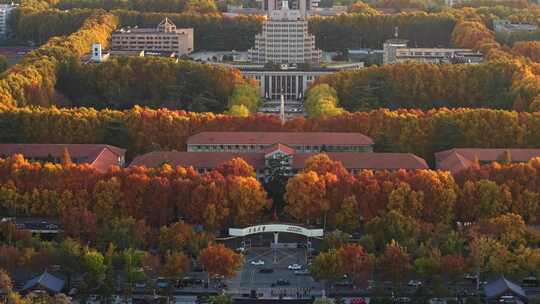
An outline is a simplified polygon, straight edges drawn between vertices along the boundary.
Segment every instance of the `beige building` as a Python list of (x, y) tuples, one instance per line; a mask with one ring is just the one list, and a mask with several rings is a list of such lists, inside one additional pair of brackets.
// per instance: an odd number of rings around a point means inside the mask
[(163, 52), (167, 52), (174, 53), (178, 56), (186, 55), (193, 51), (193, 28), (177, 29), (175, 25), (166, 17), (156, 28), (126, 28), (115, 31), (112, 35), (111, 47), (113, 51), (119, 50), (126, 51), (144, 51), (148, 53), (154, 52), (158, 53)]
[[(248, 57), (250, 62), (255, 63), (266, 63), (270, 62), (275, 63), (298, 64), (319, 64), (323, 52), (315, 47), (315, 36), (308, 34), (308, 23), (305, 14), (305, 5), (302, 5), (302, 10), (290, 10), (287, 1), (282, 1), (282, 9), (269, 11), (268, 19), (263, 22), (262, 32), (256, 35), (254, 48), (248, 51)], [(300, 2), (305, 4), (305, 1)]]
[(383, 45), (383, 64), (392, 64), (410, 61), (428, 63), (479, 63), (483, 61), (483, 55), (476, 51), (470, 49), (448, 48), (409, 48), (407, 45), (408, 41), (401, 39), (388, 39)]

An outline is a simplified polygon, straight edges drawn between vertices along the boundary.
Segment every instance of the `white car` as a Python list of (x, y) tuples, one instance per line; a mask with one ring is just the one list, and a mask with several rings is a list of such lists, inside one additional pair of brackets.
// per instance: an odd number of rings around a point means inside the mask
[(302, 265), (296, 264), (291, 264), (293, 265), (289, 265), (288, 268), (290, 270), (300, 270), (302, 269)]
[(294, 274), (297, 275), (301, 276), (304, 275), (309, 275), (310, 273), (308, 269), (301, 269), (303, 270), (298, 270), (294, 271)]
[(408, 284), (409, 286), (418, 288), (418, 287), (422, 286), (422, 282), (420, 281), (414, 280), (410, 280)]
[(263, 260), (260, 260), (256, 261), (251, 261), (251, 264), (256, 266), (260, 266), (265, 265), (265, 262)]

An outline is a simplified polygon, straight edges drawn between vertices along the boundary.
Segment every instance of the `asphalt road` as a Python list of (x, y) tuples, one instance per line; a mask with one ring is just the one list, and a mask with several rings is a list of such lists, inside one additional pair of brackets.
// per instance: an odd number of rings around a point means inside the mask
[[(276, 296), (283, 294), (296, 297), (300, 296), (305, 297), (313, 295), (312, 291), (319, 294), (322, 287), (319, 283), (315, 282), (311, 276), (307, 275), (295, 275), (293, 271), (288, 269), (288, 265), (296, 263), (305, 266), (305, 249), (277, 249), (275, 253), (271, 248), (251, 248), (246, 254), (244, 267), (238, 273), (236, 277), (228, 281), (229, 290), (235, 293), (242, 294), (249, 293), (252, 289), (256, 290), (259, 296), (269, 297)], [(279, 280), (286, 280), (290, 282), (290, 285), (284, 286), (271, 286)], [(275, 271), (271, 273), (259, 273), (262, 268), (271, 268)], [(260, 260), (264, 261), (266, 265), (252, 265), (251, 262)]]

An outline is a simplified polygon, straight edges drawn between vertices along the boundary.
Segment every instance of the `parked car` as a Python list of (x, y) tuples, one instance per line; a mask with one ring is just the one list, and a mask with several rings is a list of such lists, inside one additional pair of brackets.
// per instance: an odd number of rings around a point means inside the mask
[(274, 271), (274, 269), (272, 268), (261, 268), (259, 271), (259, 273), (273, 273)]
[(156, 287), (160, 289), (165, 289), (169, 287), (169, 282), (164, 278), (160, 277), (156, 279)]
[(416, 287), (417, 288), (421, 286), (422, 286), (422, 282), (417, 280), (410, 280), (408, 284), (408, 286), (412, 287)]
[(290, 285), (290, 282), (288, 280), (282, 279), (278, 279), (276, 282), (271, 285), (272, 287), (279, 286), (286, 286)]
[(514, 296), (502, 296), (499, 300), (500, 303), (517, 303), (516, 298), (515, 300)]
[(352, 288), (353, 286), (353, 284), (347, 280), (344, 280), (340, 281), (336, 283), (335, 284), (336, 287), (348, 288)]
[(310, 275), (310, 273), (308, 269), (300, 269), (302, 270), (298, 270), (294, 271), (294, 274), (297, 275)]
[(251, 261), (251, 264), (256, 266), (260, 266), (265, 265), (265, 262), (262, 260), (259, 260), (255, 261)]
[(302, 265), (298, 264), (291, 264), (293, 265), (289, 265), (288, 268), (290, 270), (301, 270), (303, 268)]

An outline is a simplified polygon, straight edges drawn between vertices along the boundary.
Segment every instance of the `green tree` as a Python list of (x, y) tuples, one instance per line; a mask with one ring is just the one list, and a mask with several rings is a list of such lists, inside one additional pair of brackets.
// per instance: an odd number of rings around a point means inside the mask
[(230, 98), (229, 99), (229, 104), (230, 114), (237, 116), (248, 116), (239, 114), (245, 114), (246, 109), (251, 113), (255, 113), (261, 104), (260, 94), (257, 88), (254, 84), (248, 83), (247, 84), (237, 85), (234, 89)]
[(8, 64), (7, 57), (3, 55), (0, 55), (0, 74), (7, 70), (9, 65)]
[(107, 270), (107, 265), (104, 264), (105, 260), (103, 255), (99, 252), (95, 250), (87, 249), (84, 253), (82, 257), (82, 262), (83, 268), (87, 274), (85, 278), (85, 282), (87, 286), (94, 288), (98, 288), (104, 283), (105, 277)]
[(320, 253), (315, 259), (310, 267), (310, 272), (314, 279), (323, 281), (325, 285), (325, 289), (331, 284), (339, 279), (341, 279), (345, 273), (342, 257), (338, 250), (332, 249), (327, 252)]
[(82, 270), (81, 259), (83, 252), (81, 246), (77, 241), (68, 238), (61, 242), (57, 248), (56, 253), (56, 258), (57, 262), (61, 267), (62, 271), (67, 274), (67, 288), (70, 289), (72, 276), (80, 272), (81, 268)]

